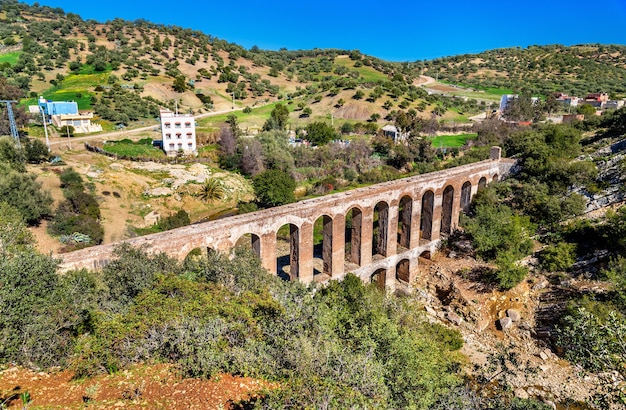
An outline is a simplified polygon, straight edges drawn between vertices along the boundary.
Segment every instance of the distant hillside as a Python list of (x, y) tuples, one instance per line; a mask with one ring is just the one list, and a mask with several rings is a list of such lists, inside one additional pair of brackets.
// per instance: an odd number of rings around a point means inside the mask
[[(23, 106), (34, 103), (39, 94), (49, 99), (77, 101), (81, 110), (93, 110), (106, 131), (118, 125), (153, 119), (161, 106), (197, 113), (258, 106), (284, 100), (289, 107), (291, 122), (296, 128), (313, 120), (331, 121), (337, 128), (346, 124), (372, 132), (389, 122), (394, 122), (401, 111), (426, 120), (434, 116), (441, 122), (462, 123), (498, 100), (501, 94), (529, 89), (534, 93), (545, 96), (557, 90), (577, 95), (599, 90), (624, 95), (626, 91), (625, 46), (553, 46), (495, 50), (477, 54), (410, 63), (392, 63), (361, 54), (358, 50), (316, 49), (298, 51), (249, 49), (192, 29), (154, 24), (144, 20), (127, 21), (120, 19), (104, 22), (83, 19), (78, 15), (45, 6), (31, 6), (12, 0), (0, 0), (0, 79), (19, 91), (3, 98), (21, 98)], [(246, 128), (253, 130), (261, 125), (269, 113), (266, 109), (263, 114), (243, 119)], [(476, 89), (453, 92), (443, 84), (432, 84), (434, 79)], [(426, 82), (435, 87), (433, 93), (422, 87)], [(213, 122), (207, 129), (217, 129)], [(0, 117), (0, 134), (4, 130)]]
[(257, 49), (247, 50), (237, 45), (194, 30), (154, 24), (141, 20), (131, 22), (118, 19), (104, 23), (82, 19), (77, 15), (44, 6), (30, 6), (11, 0), (0, 0), (0, 73), (34, 100), (37, 95), (58, 99), (72, 99), (78, 101), (81, 109), (93, 109), (103, 119), (115, 123), (125, 123), (155, 116), (155, 104), (173, 107), (176, 100), (180, 109), (198, 111), (230, 109), (233, 104), (240, 107), (253, 106), (270, 101), (298, 99), (291, 109), (304, 119), (316, 116), (330, 117), (330, 112), (337, 107), (341, 118), (366, 121), (373, 113), (383, 118), (394, 105), (404, 109), (412, 107), (426, 113), (440, 102), (440, 98), (430, 97), (418, 85), (418, 73), (404, 66), (361, 55), (358, 51), (324, 50), (270, 52)]
[(460, 83), (483, 89), (498, 88), (506, 88), (515, 90), (528, 89), (535, 94), (546, 96), (553, 92), (563, 92), (573, 95), (583, 96), (588, 93), (602, 91), (616, 94), (622, 97), (626, 95), (626, 46), (622, 45), (579, 45), (566, 47), (561, 45), (533, 46), (524, 49), (520, 48), (497, 49), (475, 54), (468, 54), (432, 60), (421, 63), (425, 74), (454, 83)]

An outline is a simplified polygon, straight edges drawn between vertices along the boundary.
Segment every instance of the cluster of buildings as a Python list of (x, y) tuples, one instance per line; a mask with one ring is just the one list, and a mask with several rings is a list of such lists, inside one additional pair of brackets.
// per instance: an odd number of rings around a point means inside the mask
[(598, 110), (613, 109), (621, 109), (624, 105), (624, 100), (610, 100), (608, 93), (590, 93), (585, 98), (581, 98), (573, 96), (569, 96), (563, 93), (558, 93), (555, 100), (567, 107), (576, 107), (580, 105), (587, 104), (592, 106)]
[[(183, 114), (161, 109), (160, 113), (161, 135), (163, 141), (159, 144), (167, 155), (177, 155), (181, 150), (186, 156), (197, 153), (196, 123), (192, 114)], [(74, 129), (74, 133), (89, 133), (102, 131), (102, 125), (92, 122), (93, 112), (79, 112), (77, 101), (53, 101), (40, 97), (36, 106), (29, 106), (29, 112), (33, 114), (42, 115), (47, 124), (51, 124), (59, 128), (71, 125)]]
[[(556, 96), (556, 101), (562, 104), (565, 108), (578, 107), (586, 104), (595, 108), (597, 115), (601, 115), (604, 110), (611, 109), (619, 109), (625, 106), (625, 100), (610, 100), (608, 93), (588, 93), (585, 98), (581, 98), (574, 96), (570, 96), (564, 93), (558, 93)], [(496, 116), (501, 118), (502, 114), (518, 96), (514, 94), (501, 95), (499, 109), (491, 112), (487, 112), (487, 119)], [(584, 115), (575, 112), (570, 114), (565, 114), (561, 116), (548, 118), (548, 121), (556, 123), (569, 123), (573, 121), (580, 121), (584, 120)], [(531, 125), (529, 120), (524, 122), (511, 122), (520, 125)], [(531, 100), (533, 105), (539, 102), (539, 98), (533, 96)]]

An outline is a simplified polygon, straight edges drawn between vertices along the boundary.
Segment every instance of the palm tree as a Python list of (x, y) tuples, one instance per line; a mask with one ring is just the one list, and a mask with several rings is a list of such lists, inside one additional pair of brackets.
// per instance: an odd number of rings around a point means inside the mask
[(208, 202), (214, 200), (222, 199), (225, 195), (225, 191), (224, 187), (220, 181), (214, 178), (211, 178), (206, 180), (199, 193), (198, 196), (202, 201)]

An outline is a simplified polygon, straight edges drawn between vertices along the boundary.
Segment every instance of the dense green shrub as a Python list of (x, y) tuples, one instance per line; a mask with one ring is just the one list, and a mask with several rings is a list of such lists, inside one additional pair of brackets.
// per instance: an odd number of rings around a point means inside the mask
[(76, 190), (82, 190), (84, 187), (82, 178), (80, 174), (70, 167), (63, 170), (59, 176), (61, 184), (61, 188), (65, 189)]
[(189, 225), (191, 222), (189, 215), (185, 210), (180, 210), (175, 213), (161, 219), (158, 224), (159, 228), (163, 230), (170, 230)]
[(590, 302), (583, 306), (577, 306), (570, 308), (568, 314), (563, 317), (562, 323), (557, 332), (557, 344), (562, 350), (566, 358), (573, 363), (578, 363), (588, 370), (597, 371), (617, 370), (624, 375), (626, 359), (623, 352), (626, 347), (626, 320), (624, 316), (614, 310), (609, 310), (599, 302)]
[(38, 139), (28, 138), (24, 143), (24, 149), (26, 161), (30, 163), (37, 164), (47, 161), (50, 156), (48, 148), (43, 142)]
[(9, 167), (9, 168), (18, 172), (26, 172), (25, 161), (25, 156), (23, 151), (17, 148), (15, 142), (12, 138), (8, 137), (0, 137), (0, 163), (4, 164)]
[(541, 267), (548, 272), (556, 272), (568, 270), (574, 263), (576, 259), (576, 245), (564, 242), (559, 242), (558, 244), (552, 245), (541, 251), (539, 255)]
[(294, 191), (296, 186), (295, 181), (288, 173), (276, 169), (272, 169), (260, 173), (253, 178), (253, 185), (255, 194), (259, 203), (263, 207), (272, 207), (291, 203), (295, 201), (295, 195)]
[(390, 166), (383, 166), (383, 167), (360, 173), (358, 177), (358, 182), (361, 183), (369, 183), (367, 184), (385, 182), (399, 178), (401, 175), (396, 169)]
[(59, 235), (72, 235), (76, 233), (82, 234), (87, 236), (89, 241), (70, 244), (70, 246), (78, 247), (82, 247), (101, 243), (104, 236), (104, 230), (100, 222), (101, 215), (99, 205), (94, 195), (85, 191), (85, 187), (81, 176), (71, 168), (67, 168), (61, 172), (60, 176), (61, 184), (65, 198), (59, 205), (55, 213), (49, 226), (49, 230), (52, 234)]
[(37, 182), (35, 176), (25, 172), (20, 172), (10, 168), (6, 163), (0, 162), (0, 198), (18, 209), (26, 222), (30, 225), (35, 225), (43, 218), (48, 217), (51, 213), (51, 205), (53, 201), (49, 193), (41, 189), (41, 184)]
[(478, 255), (488, 260), (494, 260), (498, 254), (505, 252), (518, 259), (528, 255), (532, 249), (532, 241), (530, 237), (534, 231), (534, 227), (530, 222), (528, 217), (518, 215), (505, 205), (494, 206), (480, 205), (475, 208), (473, 217), (465, 219), (463, 225), (465, 229), (471, 236)]
[(497, 254), (495, 261), (498, 267), (496, 272), (496, 276), (499, 286), (504, 289), (511, 289), (523, 280), (528, 273), (528, 268), (522, 265), (518, 262), (519, 257), (515, 252), (509, 251), (504, 251)]

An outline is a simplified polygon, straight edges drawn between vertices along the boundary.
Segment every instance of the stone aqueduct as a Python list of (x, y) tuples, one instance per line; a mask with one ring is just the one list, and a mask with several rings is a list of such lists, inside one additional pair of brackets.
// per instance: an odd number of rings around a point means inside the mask
[[(133, 246), (145, 246), (149, 252), (162, 252), (182, 260), (194, 249), (229, 251), (245, 240), (259, 257), (265, 269), (274, 274), (280, 273), (277, 255), (277, 233), (280, 228), (289, 225), (289, 259), (281, 265), (290, 265), (282, 271), (292, 279), (306, 283), (341, 278), (350, 271), (366, 281), (376, 281), (380, 287), (394, 289), (398, 281), (411, 283), (418, 271), (418, 257), (431, 255), (436, 249), (442, 236), (451, 233), (458, 224), (460, 211), (468, 206), (473, 195), (488, 183), (508, 173), (516, 161), (502, 158), (500, 148), (492, 147), (489, 160), (444, 170), (302, 201), (292, 204), (188, 226), (160, 233), (125, 240)], [(105, 265), (111, 259), (115, 244), (107, 244), (60, 255), (62, 270), (86, 267), (96, 269)], [(322, 243), (314, 248), (314, 223), (322, 225)], [(322, 262), (319, 269), (314, 269), (316, 256)]]

